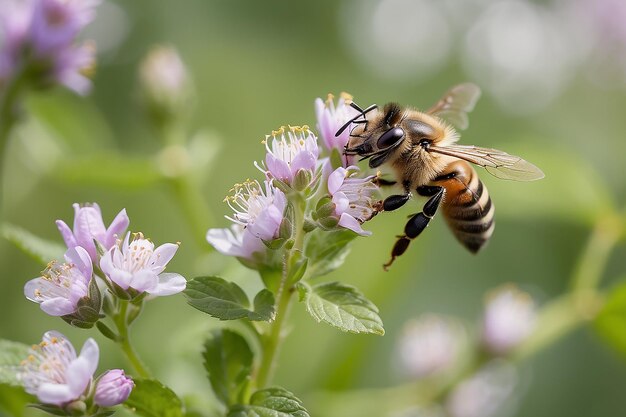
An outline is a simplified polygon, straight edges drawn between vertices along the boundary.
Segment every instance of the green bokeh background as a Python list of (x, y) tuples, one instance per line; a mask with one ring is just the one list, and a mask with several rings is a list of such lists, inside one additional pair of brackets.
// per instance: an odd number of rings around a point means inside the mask
[[(108, 185), (54, 175), (78, 155), (121, 151), (124, 155), (143, 158), (158, 152), (161, 143), (149, 128), (138, 104), (137, 68), (143, 56), (156, 42), (176, 45), (194, 78), (197, 107), (189, 118), (192, 131), (207, 129), (220, 148), (201, 186), (201, 196), (212, 210), (213, 226), (226, 226), (227, 206), (221, 202), (234, 182), (261, 176), (251, 162), (263, 159), (262, 137), (282, 124), (315, 124), (313, 100), (330, 92), (348, 91), (364, 104), (394, 101), (426, 108), (453, 84), (469, 79), (454, 49), (446, 65), (435, 73), (412, 80), (387, 78), (363, 66), (342, 39), (346, 5), (339, 2), (140, 0), (116, 3), (128, 19), (128, 34), (117, 48), (101, 57), (92, 94), (84, 100), (62, 91), (29, 95), (24, 120), (11, 141), (3, 178), (5, 220), (46, 238), (60, 241), (54, 219), (73, 220), (73, 202), (98, 201), (108, 223), (123, 206), (131, 217), (131, 230), (140, 230), (157, 242), (182, 241), (182, 247), (169, 268), (188, 277), (218, 272), (251, 288), (259, 287), (259, 280), (193, 237), (205, 232), (191, 229), (167, 184), (148, 181), (144, 187), (137, 172), (127, 184)], [(292, 309), (290, 332), (283, 348), (275, 381), (313, 403), (317, 392), (387, 386), (402, 381), (393, 353), (404, 322), (425, 312), (458, 316), (472, 324), (480, 315), (485, 292), (510, 281), (530, 292), (540, 304), (566, 291), (571, 273), (587, 238), (591, 221), (610, 201), (623, 202), (625, 195), (626, 97), (623, 83), (609, 88), (592, 83), (582, 70), (575, 70), (565, 91), (541, 111), (519, 116), (503, 111), (487, 93), (480, 101), (461, 142), (506, 150), (529, 158), (544, 170), (547, 178), (540, 183), (504, 183), (481, 172), (497, 208), (497, 229), (488, 248), (474, 257), (457, 244), (439, 217), (387, 274), (381, 271), (395, 237), (402, 229), (406, 215), (417, 210), (416, 204), (377, 218), (368, 225), (375, 235), (357, 240), (345, 265), (323, 280), (340, 280), (358, 287), (379, 306), (386, 330), (385, 337), (350, 335), (314, 322), (299, 304)], [(521, 387), (510, 415), (541, 417), (606, 416), (624, 413), (625, 363), (589, 328), (582, 328), (533, 357), (521, 366)], [(151, 301), (133, 329), (137, 348), (156, 375), (180, 393), (211, 390), (202, 374), (200, 353), (203, 334), (217, 322), (186, 305), (182, 295)], [(92, 331), (80, 331), (46, 315), (21, 295), (24, 283), (38, 274), (42, 267), (5, 241), (0, 243), (0, 337), (27, 343), (38, 341), (45, 330), (60, 329), (78, 346), (89, 336), (97, 338), (102, 350), (101, 369), (126, 365), (115, 346)], [(608, 265), (607, 281), (623, 276), (626, 251), (621, 246)], [(38, 136), (48, 136), (52, 125), (57, 138), (41, 141)], [(311, 403), (310, 411), (323, 410), (323, 404)]]

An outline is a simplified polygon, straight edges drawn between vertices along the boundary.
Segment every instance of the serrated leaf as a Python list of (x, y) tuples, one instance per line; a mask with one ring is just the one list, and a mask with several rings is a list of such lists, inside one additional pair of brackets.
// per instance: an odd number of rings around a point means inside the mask
[(350, 242), (355, 239), (358, 235), (352, 231), (348, 230), (340, 230), (330, 232), (318, 229), (307, 234), (305, 245), (304, 255), (309, 259), (308, 264), (308, 273), (310, 277), (314, 277), (324, 275), (336, 269), (342, 265), (350, 250)]
[(255, 298), (253, 311), (249, 309), (250, 303), (244, 291), (236, 284), (214, 276), (195, 278), (188, 282), (184, 293), (189, 304), (195, 308), (221, 320), (234, 320), (244, 318), (255, 321), (270, 321), (274, 314), (274, 296), (269, 290), (262, 290)]
[(309, 417), (309, 413), (304, 407), (300, 399), (290, 392), (281, 387), (273, 387), (255, 392), (250, 399), (249, 405), (237, 405), (231, 408), (227, 417)]
[(30, 403), (37, 401), (32, 395), (26, 393), (22, 387), (5, 384), (0, 383), (0, 415), (3, 415), (2, 411), (14, 417), (21, 417), (25, 415), (26, 406)]
[(617, 351), (621, 355), (626, 359), (626, 281), (611, 290), (602, 309), (596, 318), (594, 324), (597, 331), (607, 344)]
[(124, 404), (124, 406), (130, 409), (140, 416), (149, 417), (182, 417), (184, 414), (181, 400), (171, 389), (164, 385), (160, 381), (149, 379), (134, 379), (135, 386), (132, 391), (130, 396)]
[(41, 238), (18, 226), (6, 223), (2, 224), (2, 234), (4, 238), (15, 245), (19, 249), (41, 264), (46, 265), (53, 260), (63, 260), (63, 256), (67, 248), (61, 244)]
[(27, 358), (29, 354), (30, 346), (22, 343), (0, 339), (0, 384), (20, 385), (17, 379), (17, 374), (21, 361)]
[(384, 334), (383, 324), (378, 314), (378, 308), (370, 301), (355, 287), (337, 282), (331, 282), (317, 285), (313, 287), (302, 286), (307, 310), (312, 317), (319, 322), (324, 322), (343, 331), (354, 333), (366, 333), (380, 335)]
[(226, 405), (231, 405), (239, 402), (247, 386), (252, 368), (253, 360), (253, 354), (245, 338), (235, 331), (228, 329), (215, 329), (204, 344), (205, 350), (203, 354), (205, 368), (208, 374), (210, 383), (217, 398)]

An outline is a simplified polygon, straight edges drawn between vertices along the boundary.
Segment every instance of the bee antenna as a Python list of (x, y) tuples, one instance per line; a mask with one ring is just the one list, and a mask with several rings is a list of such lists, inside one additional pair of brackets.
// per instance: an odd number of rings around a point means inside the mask
[(361, 117), (365, 118), (363, 121), (359, 121), (359, 123), (366, 123), (365, 114), (379, 107), (375, 103), (364, 110), (357, 105), (353, 102), (349, 105), (359, 111), (360, 113), (348, 121), (336, 132), (335, 136), (338, 136), (346, 130), (350, 124), (351, 124)]

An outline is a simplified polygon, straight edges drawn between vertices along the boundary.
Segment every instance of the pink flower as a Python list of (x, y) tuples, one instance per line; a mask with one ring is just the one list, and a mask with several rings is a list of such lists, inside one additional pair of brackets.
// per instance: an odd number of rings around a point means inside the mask
[(344, 150), (349, 140), (350, 130), (349, 128), (345, 130), (337, 137), (336, 132), (349, 120), (357, 115), (358, 111), (348, 105), (352, 98), (349, 94), (342, 93), (338, 101), (336, 107), (333, 101), (333, 96), (329, 94), (325, 102), (320, 98), (316, 99), (315, 104), (315, 109), (317, 120), (317, 127), (319, 134), (323, 140), (323, 144), (328, 151), (337, 150), (342, 157), (342, 161), (344, 168), (354, 164), (356, 156), (344, 156)]
[(41, 343), (32, 347), (27, 358), (22, 362), (18, 377), (27, 392), (36, 396), (42, 403), (62, 406), (81, 397), (85, 392), (91, 382), (99, 360), (99, 348), (95, 341), (91, 338), (86, 341), (78, 358), (72, 345), (62, 334), (55, 331), (48, 331), (44, 335)]
[(230, 256), (252, 260), (254, 253), (261, 253), (267, 249), (261, 240), (253, 235), (241, 225), (236, 224), (228, 228), (219, 228), (209, 229), (206, 236), (207, 241), (218, 251), (223, 254)]
[(104, 225), (100, 208), (97, 203), (81, 205), (75, 203), (73, 206), (75, 213), (73, 231), (69, 228), (67, 224), (61, 220), (57, 220), (56, 224), (68, 248), (79, 246), (85, 248), (93, 261), (97, 262), (98, 256), (94, 240), (98, 241), (106, 250), (110, 249), (124, 232), (128, 226), (129, 222), (125, 209), (121, 210), (112, 222), (107, 230)]
[(81, 94), (87, 93), (91, 85), (85, 74), (94, 66), (93, 47), (86, 43), (76, 45), (77, 34), (95, 17), (95, 9), (101, 0), (5, 0), (5, 4), (0, 9), (0, 27), (3, 33), (4, 43), (0, 52), (0, 86), (12, 78), (15, 72), (24, 68), (29, 69), (39, 77), (37, 81), (39, 87), (59, 83)]
[(495, 353), (504, 354), (516, 347), (528, 337), (534, 329), (536, 318), (535, 306), (531, 297), (526, 293), (509, 284), (488, 296), (483, 319), (483, 340), (488, 349)]
[(24, 293), (27, 299), (40, 304), (41, 309), (48, 314), (54, 316), (65, 316), (76, 312), (78, 303), (80, 299), (87, 296), (89, 292), (89, 283), (92, 278), (92, 263), (88, 253), (81, 247), (69, 248), (65, 254), (66, 263), (59, 264), (55, 261), (51, 262), (46, 269), (42, 272), (42, 276), (28, 281), (24, 288)]
[(288, 128), (282, 127), (266, 137), (265, 143), (267, 151), (265, 162), (268, 171), (271, 176), (287, 184), (291, 185), (299, 171), (308, 171), (309, 177), (310, 178), (316, 167), (319, 154), (317, 139), (307, 126), (299, 127), (290, 127)]
[(186, 279), (178, 273), (164, 273), (167, 264), (174, 256), (179, 246), (178, 244), (168, 243), (162, 245), (155, 249), (154, 244), (149, 240), (144, 238), (143, 233), (135, 233), (132, 242), (128, 232), (123, 242), (120, 241), (104, 254), (100, 262), (100, 267), (108, 279), (123, 290), (134, 290), (137, 295), (146, 292), (152, 295), (161, 296), (173, 295), (184, 290), (186, 286)]
[(328, 189), (335, 207), (334, 214), (339, 220), (338, 225), (351, 230), (363, 236), (371, 235), (371, 232), (362, 229), (361, 224), (370, 219), (375, 213), (373, 206), (374, 201), (371, 196), (379, 189), (372, 181), (373, 177), (358, 178), (354, 175), (360, 170), (356, 167), (347, 168), (339, 167), (328, 176)]
[(111, 407), (125, 402), (128, 398), (134, 386), (133, 380), (125, 375), (124, 371), (120, 369), (114, 369), (106, 372), (98, 379), (94, 397), (95, 403), (102, 407)]

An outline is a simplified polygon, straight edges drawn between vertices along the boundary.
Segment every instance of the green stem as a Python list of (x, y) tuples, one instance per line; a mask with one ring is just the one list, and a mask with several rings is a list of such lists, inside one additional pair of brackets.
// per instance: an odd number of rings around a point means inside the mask
[(134, 349), (130, 341), (129, 334), (129, 329), (127, 317), (128, 317), (128, 311), (129, 301), (125, 300), (119, 300), (119, 308), (113, 319), (118, 331), (118, 342), (122, 350), (133, 367), (139, 376), (143, 378), (150, 378), (150, 373), (145, 366)]
[(304, 217), (304, 202), (298, 195), (296, 199), (297, 203), (294, 211), (295, 221), (295, 234), (294, 245), (290, 252), (285, 256), (283, 272), (278, 292), (278, 298), (275, 321), (272, 323), (268, 333), (263, 344), (263, 355), (256, 379), (257, 389), (265, 388), (269, 383), (274, 372), (275, 364), (283, 337), (283, 327), (288, 315), (290, 305), (293, 298), (294, 290), (292, 283), (288, 283), (286, 278), (290, 276), (289, 266), (291, 254), (295, 251), (302, 251), (304, 242), (304, 238), (305, 232), (303, 231)]
[[(21, 90), (25, 82), (25, 71), (19, 70), (12, 80), (6, 85), (4, 90), (0, 92), (0, 178), (3, 178), (4, 162), (5, 153), (9, 137), (11, 130), (19, 118), (16, 113), (16, 108)], [(3, 193), (2, 188), (0, 191), (0, 218), (2, 213)]]

